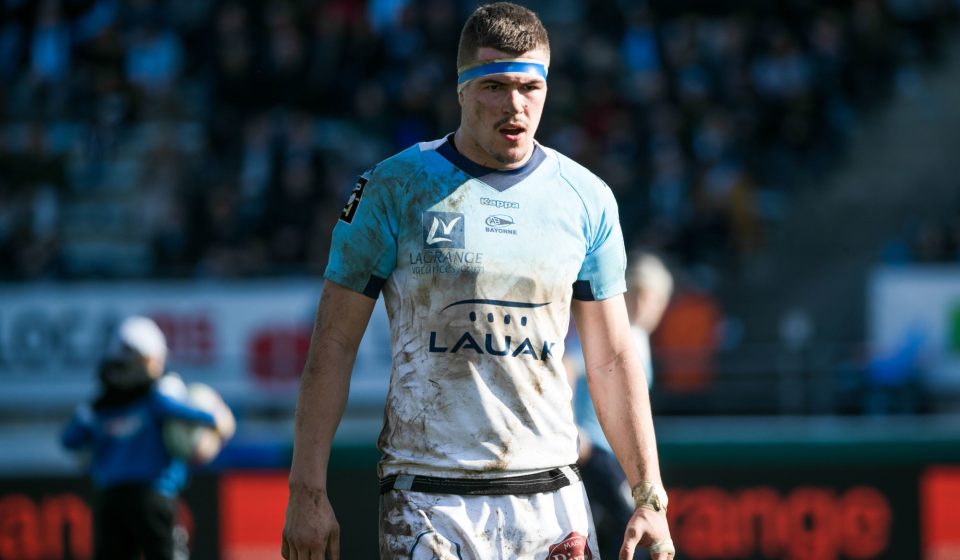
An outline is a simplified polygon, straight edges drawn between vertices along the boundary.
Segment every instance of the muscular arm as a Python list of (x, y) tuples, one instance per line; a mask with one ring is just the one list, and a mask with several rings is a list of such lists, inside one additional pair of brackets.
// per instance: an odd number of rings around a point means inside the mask
[[(642, 482), (649, 482), (662, 487), (662, 483), (645, 371), (632, 339), (625, 303), (621, 295), (600, 301), (574, 301), (573, 312), (582, 345), (589, 389), (603, 430), (621, 465), (632, 489)], [(633, 559), (633, 549), (638, 545), (649, 547), (670, 538), (664, 514), (638, 507), (628, 527), (620, 557)], [(652, 556), (657, 559), (671, 557), (663, 553), (656, 553)]]
[(307, 360), (302, 374), (295, 419), (294, 448), (289, 480), (290, 492), (282, 543), (282, 556), (290, 560), (307, 559), (336, 559), (339, 555), (339, 528), (327, 497), (327, 469), (332, 441), (347, 401), (350, 378), (358, 347), (374, 307), (375, 300), (328, 281), (324, 285), (317, 312)]
[(632, 487), (642, 481), (661, 483), (655, 436), (649, 399), (646, 373), (634, 345), (622, 295), (600, 301), (574, 301), (573, 311), (583, 350), (589, 389), (604, 433), (616, 454)]

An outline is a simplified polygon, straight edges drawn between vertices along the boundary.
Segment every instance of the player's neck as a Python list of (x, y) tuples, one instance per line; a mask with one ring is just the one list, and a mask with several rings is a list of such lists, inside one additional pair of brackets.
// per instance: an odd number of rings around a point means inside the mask
[(493, 156), (483, 157), (484, 151), (478, 144), (474, 153), (463, 148), (470, 146), (470, 141), (462, 128), (458, 128), (452, 136), (450, 141), (452, 146), (455, 151), (472, 162), (483, 167), (493, 171), (511, 171), (521, 168), (529, 162), (535, 151), (535, 144), (531, 143), (530, 149), (520, 161), (507, 164), (497, 161)]

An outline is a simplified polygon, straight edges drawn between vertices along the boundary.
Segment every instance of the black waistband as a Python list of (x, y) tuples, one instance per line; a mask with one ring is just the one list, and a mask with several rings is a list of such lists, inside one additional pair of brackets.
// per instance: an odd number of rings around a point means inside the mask
[(521, 495), (556, 491), (580, 480), (580, 472), (576, 465), (569, 466), (527, 475), (489, 479), (442, 478), (437, 477), (408, 475), (404, 474), (388, 476), (380, 480), (380, 493), (384, 494), (392, 490), (406, 490), (429, 493), (461, 495)]

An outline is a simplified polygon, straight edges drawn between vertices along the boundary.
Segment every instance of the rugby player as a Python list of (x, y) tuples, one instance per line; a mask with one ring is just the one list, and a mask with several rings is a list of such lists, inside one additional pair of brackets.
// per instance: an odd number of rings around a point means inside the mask
[(610, 189), (589, 170), (534, 140), (546, 98), (550, 51), (546, 29), (533, 11), (502, 2), (479, 7), (465, 23), (459, 44), (457, 92), (462, 111), (460, 125), (453, 134), (406, 149), (362, 174), (337, 224), (297, 406), (289, 498), (281, 548), (287, 560), (339, 559), (339, 527), (326, 493), (326, 474), (332, 440), (346, 403), (352, 364), (376, 300), (382, 293), (390, 321), (393, 361), (380, 447), (380, 558), (547, 559), (599, 558), (588, 502), (577, 468), (577, 431), (571, 404), (571, 391), (561, 359), (571, 310), (582, 342), (588, 377), (601, 424), (633, 490), (636, 507), (625, 532), (620, 558), (632, 558), (636, 547), (648, 547), (654, 560), (673, 558), (645, 375), (632, 339), (624, 298), (625, 253), (615, 199)]

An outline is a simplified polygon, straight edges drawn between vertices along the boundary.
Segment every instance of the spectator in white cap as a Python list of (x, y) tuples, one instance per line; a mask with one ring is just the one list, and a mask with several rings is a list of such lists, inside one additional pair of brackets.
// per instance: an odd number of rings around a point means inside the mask
[(215, 407), (200, 407), (189, 401), (186, 387), (175, 373), (165, 374), (167, 347), (163, 333), (154, 321), (141, 315), (123, 319), (112, 333), (99, 368), (100, 392), (93, 402), (80, 405), (62, 435), (62, 444), (70, 450), (89, 450), (91, 455), (89, 470), (98, 494), (95, 516), (95, 560), (142, 557), (146, 560), (171, 560), (175, 558), (174, 519), (176, 499), (188, 480), (188, 458), (173, 454), (164, 439), (165, 425), (174, 420), (208, 427), (222, 442), (231, 437), (235, 426), (233, 416), (221, 399)]
[(166, 339), (162, 331), (153, 320), (142, 316), (133, 316), (123, 320), (112, 333), (108, 341), (101, 368), (101, 380), (105, 385), (105, 389), (133, 389), (156, 380), (162, 376), (165, 370), (167, 351)]

